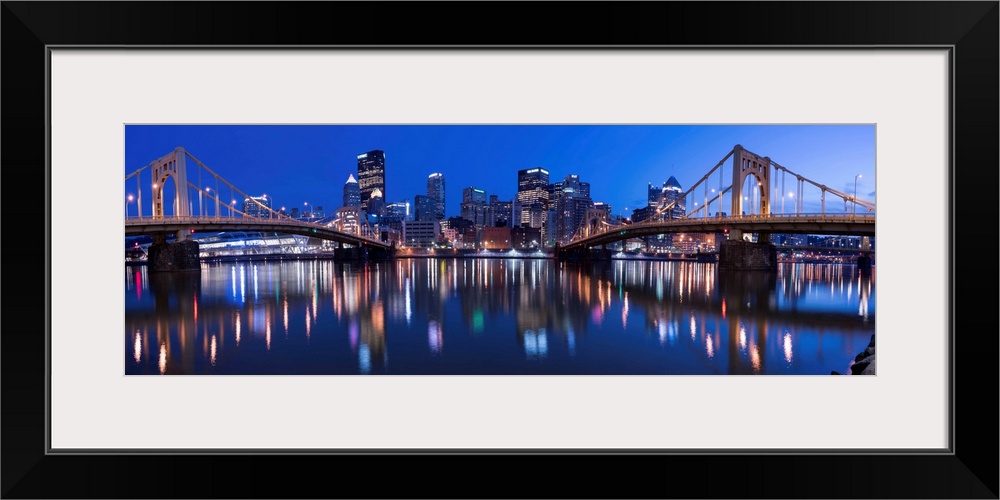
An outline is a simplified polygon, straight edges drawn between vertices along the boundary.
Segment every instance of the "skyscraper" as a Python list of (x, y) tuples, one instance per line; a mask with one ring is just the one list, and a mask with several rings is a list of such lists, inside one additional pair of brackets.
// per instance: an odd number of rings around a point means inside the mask
[(486, 201), (488, 196), (484, 190), (470, 186), (463, 189), (463, 200), (460, 206), (461, 217), (472, 222), (477, 226), (483, 226), (487, 225), (488, 213), (489, 206)]
[(364, 211), (370, 216), (374, 216), (377, 222), (384, 215), (385, 203), (381, 190), (378, 188), (374, 188), (369, 199), (368, 209)]
[(490, 195), (490, 209), (488, 213), (488, 219), (485, 225), (492, 226), (514, 227), (514, 222), (512, 216), (512, 207), (513, 203), (510, 201), (503, 201), (499, 200), (497, 195)]
[(532, 225), (532, 205), (538, 205), (536, 211), (540, 212), (547, 208), (549, 200), (548, 192), (549, 184), (549, 172), (541, 168), (518, 170), (518, 179), (517, 200), (521, 207), (520, 222), (522, 227), (540, 227), (544, 221), (544, 217), (535, 220), (539, 225)]
[(395, 217), (399, 218), (401, 221), (412, 220), (411, 215), (411, 205), (409, 200), (402, 200), (398, 202), (386, 204), (385, 209), (386, 214), (391, 214)]
[[(445, 197), (445, 180), (443, 174), (439, 173), (433, 173), (429, 175), (427, 183), (427, 196), (433, 200), (434, 208), (435, 220), (441, 221), (445, 219), (446, 210)], [(420, 219), (423, 220), (431, 220), (429, 219)]]
[(470, 186), (463, 189), (463, 203), (487, 203), (487, 198), (485, 190), (484, 190)]
[(562, 243), (566, 243), (574, 237), (586, 218), (587, 211), (594, 205), (589, 195), (589, 183), (580, 182), (579, 175), (567, 175), (561, 184), (560, 193), (554, 206), (555, 212), (555, 221), (549, 221), (555, 226), (554, 239)]
[(251, 196), (244, 199), (243, 206), (243, 212), (250, 217), (264, 218), (266, 219), (271, 218), (271, 200), (266, 194), (261, 196)]
[(414, 220), (419, 221), (438, 221), (437, 216), (436, 201), (432, 196), (416, 195), (414, 200), (415, 212), (415, 216)]
[(381, 150), (374, 150), (357, 156), (358, 164), (358, 179), (361, 203), (361, 208), (367, 211), (372, 193), (375, 189), (380, 190), (383, 201), (386, 197), (385, 184), (385, 153)]
[(650, 181), (648, 184), (648, 206), (653, 207), (657, 206), (660, 200), (662, 194), (662, 190), (659, 186), (655, 186)]
[(659, 218), (663, 220), (676, 219), (682, 218), (686, 213), (685, 204), (682, 195), (683, 191), (679, 183), (675, 177), (671, 176), (668, 180), (663, 183), (662, 188), (657, 187), (650, 183), (648, 186), (648, 206), (658, 208), (664, 207), (672, 202), (678, 201), (671, 209), (664, 213)]
[(686, 213), (685, 201), (682, 195), (683, 191), (679, 183), (675, 177), (671, 176), (663, 185), (663, 190), (662, 190), (664, 202), (667, 204), (676, 201), (678, 202), (668, 211), (667, 219), (678, 219), (683, 218)]
[(343, 188), (343, 207), (361, 207), (361, 202), (360, 188), (357, 181), (351, 173)]

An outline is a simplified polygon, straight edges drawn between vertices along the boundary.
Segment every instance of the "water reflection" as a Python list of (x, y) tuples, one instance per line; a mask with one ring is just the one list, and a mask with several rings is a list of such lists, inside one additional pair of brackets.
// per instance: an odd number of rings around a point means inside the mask
[[(618, 261), (588, 264), (558, 263), (540, 259), (399, 259), (390, 262), (352, 263), (321, 261), (207, 264), (195, 273), (147, 273), (144, 266), (127, 267), (125, 279), (126, 295), (126, 373), (133, 374), (637, 374), (826, 374), (841, 367), (868, 344), (875, 325), (875, 274), (858, 274), (849, 266), (813, 264), (782, 265), (777, 273), (719, 273), (713, 263)], [(284, 335), (272, 336), (272, 328), (283, 328)], [(150, 344), (158, 352), (149, 360)]]

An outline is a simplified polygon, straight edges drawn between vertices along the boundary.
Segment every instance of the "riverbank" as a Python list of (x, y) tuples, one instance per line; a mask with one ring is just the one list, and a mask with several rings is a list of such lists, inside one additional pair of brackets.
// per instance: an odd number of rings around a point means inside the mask
[[(856, 355), (854, 359), (850, 361), (844, 375), (877, 375), (875, 348), (875, 335), (872, 335), (870, 342), (866, 349)], [(840, 375), (842, 374), (832, 370), (831, 375)]]

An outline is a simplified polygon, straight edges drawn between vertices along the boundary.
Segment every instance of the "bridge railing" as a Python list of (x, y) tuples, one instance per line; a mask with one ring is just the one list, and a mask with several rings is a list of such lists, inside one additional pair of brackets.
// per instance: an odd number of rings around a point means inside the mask
[(829, 213), (785, 213), (764, 215), (756, 214), (698, 217), (690, 217), (666, 220), (650, 220), (633, 223), (615, 225), (611, 224), (605, 224), (598, 230), (583, 237), (572, 239), (570, 243), (584, 240), (611, 232), (635, 228), (651, 227), (665, 225), (675, 225), (680, 226), (701, 224), (707, 222), (764, 222), (774, 220), (783, 220), (798, 219), (804, 222), (838, 222), (875, 221), (875, 213), (834, 215)]
[(290, 217), (271, 218), (216, 216), (169, 216), (157, 217), (145, 216), (129, 216), (125, 218), (126, 224), (190, 224), (194, 225), (205, 224), (237, 223), (248, 224), (268, 224), (278, 226), (296, 226), (306, 228), (321, 229), (346, 235), (359, 239), (381, 244), (386, 244), (379, 240), (363, 235), (345, 232), (335, 228), (311, 222), (298, 220)]
[(773, 214), (765, 215), (755, 214), (724, 216), (692, 217), (664, 220), (649, 220), (632, 223), (615, 225), (609, 224), (602, 226), (601, 232), (611, 231), (629, 227), (651, 226), (671, 223), (681, 225), (688, 222), (721, 221), (747, 221), (777, 219), (801, 219), (838, 221), (875, 220), (875, 214), (856, 214), (838, 215), (818, 213), (799, 213), (797, 214)]
[(125, 218), (126, 221), (159, 222), (225, 222), (233, 222), (235, 221), (256, 223), (261, 222), (266, 223), (299, 224), (312, 227), (326, 227), (313, 222), (305, 221), (289, 217), (277, 217), (271, 218), (263, 217), (241, 216), (237, 217), (229, 216), (168, 216), (158, 217), (147, 215), (140, 216), (130, 215)]

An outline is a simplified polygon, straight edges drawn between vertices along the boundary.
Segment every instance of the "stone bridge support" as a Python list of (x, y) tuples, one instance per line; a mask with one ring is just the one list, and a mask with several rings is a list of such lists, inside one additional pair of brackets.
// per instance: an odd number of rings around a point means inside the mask
[(767, 242), (759, 243), (736, 240), (728, 240), (722, 242), (719, 252), (719, 271), (777, 271), (777, 252), (775, 246)]
[(153, 234), (153, 243), (148, 250), (148, 268), (150, 272), (180, 271), (200, 271), (200, 251), (198, 242), (190, 238), (182, 239), (169, 244), (166, 240), (166, 234)]

